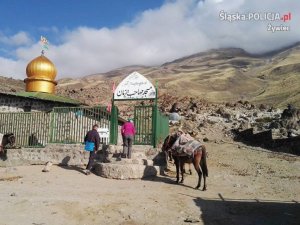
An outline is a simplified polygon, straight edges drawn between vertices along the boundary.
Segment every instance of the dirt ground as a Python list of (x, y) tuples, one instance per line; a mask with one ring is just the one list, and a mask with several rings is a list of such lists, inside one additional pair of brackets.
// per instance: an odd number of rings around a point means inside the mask
[(233, 224), (266, 224), (275, 225), (300, 224), (300, 157), (291, 155), (274, 153), (258, 148), (252, 148), (236, 143), (206, 143), (209, 154), (208, 163), (209, 173), (208, 188), (205, 192), (193, 189), (197, 181), (194, 169), (192, 175), (187, 175), (184, 185), (175, 185), (174, 166), (167, 175), (145, 180), (113, 180), (100, 177), (93, 174), (86, 177), (78, 167), (65, 167), (53, 166), (49, 173), (42, 173), (43, 165), (16, 167), (0, 168), (0, 225), (51, 225), (58, 224), (69, 225), (78, 224), (82, 225), (107, 224), (137, 225), (176, 224), (202, 224), (206, 225)]

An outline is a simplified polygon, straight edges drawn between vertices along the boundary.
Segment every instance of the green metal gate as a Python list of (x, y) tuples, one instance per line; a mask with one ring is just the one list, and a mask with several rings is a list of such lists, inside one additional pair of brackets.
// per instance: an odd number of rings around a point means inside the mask
[(153, 116), (153, 106), (135, 106), (134, 111), (134, 123), (136, 130), (136, 134), (134, 138), (134, 144), (139, 145), (152, 145), (153, 143)]
[(169, 134), (169, 120), (168, 116), (164, 115), (163, 113), (159, 111), (157, 106), (153, 106), (153, 124), (156, 124), (152, 127), (154, 128), (153, 135), (154, 133), (153, 142), (153, 146), (157, 148), (158, 144), (162, 144), (164, 140)]
[(155, 147), (165, 139), (169, 134), (169, 121), (168, 117), (162, 114), (158, 109), (157, 105), (152, 105), (148, 106), (135, 106), (134, 111), (134, 122), (136, 130), (136, 134), (134, 138), (134, 144), (139, 145), (152, 145)]
[(158, 84), (156, 81), (156, 88), (147, 78), (135, 71), (130, 74), (115, 88), (115, 83), (112, 89), (113, 95), (111, 100), (112, 104), (111, 120), (110, 133), (110, 144), (117, 144), (118, 136), (118, 126), (117, 128), (118, 112), (115, 106), (115, 101), (141, 101), (150, 100), (155, 104), (146, 106), (144, 105), (135, 106), (134, 111), (134, 122), (136, 129), (136, 134), (134, 138), (134, 144), (143, 145), (153, 145), (153, 147), (157, 147), (164, 139), (169, 133), (169, 124), (168, 117), (159, 112), (158, 107)]

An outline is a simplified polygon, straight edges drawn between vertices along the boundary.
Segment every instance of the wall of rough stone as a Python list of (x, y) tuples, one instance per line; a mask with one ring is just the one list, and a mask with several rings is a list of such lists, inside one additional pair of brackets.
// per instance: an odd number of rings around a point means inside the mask
[(31, 106), (31, 111), (34, 112), (43, 111), (41, 112), (53, 110), (52, 109), (53, 107), (57, 107), (66, 106), (66, 104), (40, 100), (36, 99), (25, 98), (16, 96), (12, 96), (3, 94), (0, 93), (0, 112), (24, 112), (24, 107), (27, 106)]
[(84, 145), (80, 144), (49, 144), (44, 148), (29, 148), (11, 149), (7, 149), (6, 159), (2, 157), (0, 160), (0, 167), (14, 166), (29, 165), (38, 164), (42, 165), (49, 161), (50, 161), (54, 164), (69, 165), (82, 165), (87, 163), (89, 156), (89, 152), (84, 150)]
[(235, 141), (240, 141), (252, 146), (258, 146), (274, 151), (290, 153), (298, 155), (300, 155), (300, 136), (288, 138), (274, 139), (273, 140), (272, 134), (272, 130), (262, 131), (264, 132), (254, 133), (252, 128), (241, 131), (235, 131), (236, 133)]

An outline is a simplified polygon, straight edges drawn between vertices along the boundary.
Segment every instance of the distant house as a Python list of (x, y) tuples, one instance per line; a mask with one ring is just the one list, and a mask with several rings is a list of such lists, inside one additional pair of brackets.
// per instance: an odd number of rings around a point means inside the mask
[(47, 112), (51, 111), (55, 107), (74, 107), (79, 106), (84, 104), (76, 100), (48, 93), (38, 92), (26, 92), (10, 93), (0, 92), (0, 112)]

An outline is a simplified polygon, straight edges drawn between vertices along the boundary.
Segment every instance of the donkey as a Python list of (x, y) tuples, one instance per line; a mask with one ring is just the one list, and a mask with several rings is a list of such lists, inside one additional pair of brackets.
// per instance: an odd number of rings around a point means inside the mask
[(6, 133), (5, 135), (4, 133), (2, 140), (0, 140), (1, 141), (0, 144), (0, 155), (3, 154), (5, 154), (5, 148), (9, 145), (11, 147), (15, 146), (15, 137), (13, 133)]
[[(206, 160), (206, 147), (203, 145), (201, 145), (196, 149), (194, 151), (193, 157), (190, 157), (186, 154), (178, 154), (176, 151), (172, 150), (171, 152), (175, 162), (176, 170), (176, 178), (177, 178), (176, 182), (179, 183), (179, 169), (181, 173), (181, 178), (180, 183), (184, 183), (184, 164), (187, 163), (193, 163), (194, 167), (197, 172), (198, 176), (198, 181), (197, 186), (194, 188), (198, 190), (201, 185), (201, 179), (203, 174), (204, 184), (202, 191), (203, 189), (203, 191), (207, 190), (206, 181), (206, 177), (208, 177), (208, 170)], [(169, 135), (165, 140), (162, 149), (166, 154), (171, 148), (177, 139), (177, 134), (172, 134), (174, 135)]]
[[(168, 166), (170, 161), (171, 163), (174, 160), (172, 154), (171, 148), (169, 148), (165, 145), (168, 145), (171, 137), (172, 137), (172, 135), (168, 135), (167, 138), (165, 138), (162, 148), (162, 149), (166, 149), (165, 154), (166, 165)], [(188, 164), (189, 169), (188, 170), (190, 175), (192, 175), (191, 165), (192, 163), (193, 162), (189, 163)], [(183, 171), (185, 173), (186, 173), (185, 168), (184, 166)]]

